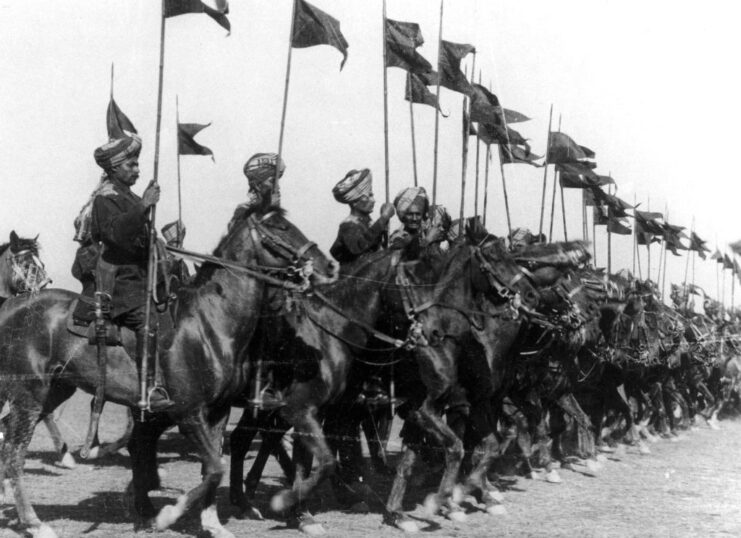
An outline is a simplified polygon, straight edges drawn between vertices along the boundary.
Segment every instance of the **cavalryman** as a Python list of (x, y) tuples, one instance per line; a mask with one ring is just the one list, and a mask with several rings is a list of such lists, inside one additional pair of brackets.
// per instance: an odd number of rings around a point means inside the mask
[(282, 159), (276, 153), (258, 153), (249, 158), (242, 169), (249, 183), (248, 200), (244, 203), (238, 205), (228, 226), (229, 230), (247, 214), (257, 209), (265, 212), (270, 206), (280, 206), (280, 193), (275, 184), (276, 178), (276, 166), (278, 170), (278, 178), (282, 177), (286, 167)]
[[(160, 191), (158, 184), (149, 183), (141, 198), (130, 190), (139, 177), (138, 160), (142, 142), (138, 136), (133, 135), (116, 140), (112, 140), (94, 151), (95, 162), (104, 170), (104, 176), (91, 197), (92, 203), (86, 205), (78, 218), (77, 226), (81, 241), (96, 243), (101, 246), (96, 268), (97, 290), (111, 294), (111, 318), (114, 323), (127, 327), (135, 332), (137, 341), (136, 360), (140, 367), (144, 348), (146, 319), (148, 248), (149, 232), (147, 210), (159, 201)], [(172, 404), (162, 387), (154, 387), (150, 394), (151, 411), (159, 411), (169, 408)], [(156, 338), (150, 338), (150, 344), (156, 347)], [(156, 325), (156, 315), (150, 322)]]
[(372, 190), (372, 173), (367, 169), (351, 170), (335, 186), (332, 191), (335, 198), (338, 202), (350, 205), (350, 214), (340, 225), (337, 237), (330, 249), (330, 254), (343, 265), (350, 264), (364, 254), (377, 251), (382, 245), (382, 240), (390, 218), (394, 215), (394, 207), (388, 203), (382, 204), (380, 217), (371, 224), (370, 216), (374, 208), (375, 202)]

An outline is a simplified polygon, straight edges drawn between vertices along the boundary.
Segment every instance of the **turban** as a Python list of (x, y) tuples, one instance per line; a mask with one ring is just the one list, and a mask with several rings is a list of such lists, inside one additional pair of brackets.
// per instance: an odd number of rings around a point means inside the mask
[(372, 194), (372, 175), (369, 169), (363, 169), (361, 170), (351, 170), (333, 187), (332, 192), (334, 197), (338, 202), (346, 204), (351, 204), (360, 200), (362, 196)]
[(422, 205), (421, 210), (424, 217), (428, 210), (429, 202), (426, 191), (423, 187), (410, 187), (401, 191), (394, 200), (394, 205), (400, 221), (404, 219), (409, 209), (412, 205), (418, 204)]
[(274, 153), (257, 153), (251, 157), (244, 165), (243, 171), (250, 184), (259, 184), (275, 177), (276, 169), (276, 163), (278, 163), (278, 177), (282, 176), (285, 170), (285, 163)]
[(110, 141), (94, 151), (94, 159), (99, 166), (105, 170), (108, 170), (122, 163), (132, 157), (138, 157), (142, 147), (141, 137), (134, 135), (128, 136)]

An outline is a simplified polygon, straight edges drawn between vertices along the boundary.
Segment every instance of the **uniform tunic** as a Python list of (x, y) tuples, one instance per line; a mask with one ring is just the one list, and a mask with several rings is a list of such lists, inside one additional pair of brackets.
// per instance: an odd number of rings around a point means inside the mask
[(114, 181), (112, 193), (97, 196), (93, 204), (91, 234), (94, 241), (103, 243), (103, 247), (98, 267), (101, 283), (112, 296), (112, 318), (145, 308), (146, 302), (148, 251), (148, 229), (146, 211), (141, 198), (124, 185)]
[(330, 250), (330, 254), (341, 264), (351, 263), (358, 259), (361, 255), (377, 251), (381, 247), (383, 235), (385, 228), (383, 223), (379, 220), (372, 224), (370, 222), (370, 217), (350, 214), (340, 225), (338, 234)]

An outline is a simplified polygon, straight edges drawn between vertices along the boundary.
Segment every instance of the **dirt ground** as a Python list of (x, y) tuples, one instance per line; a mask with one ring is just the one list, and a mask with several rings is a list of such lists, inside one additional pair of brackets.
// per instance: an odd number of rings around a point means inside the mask
[[(634, 449), (621, 456), (611, 455), (594, 477), (561, 468), (561, 485), (518, 477), (504, 494), (507, 514), (493, 517), (481, 511), (471, 511), (465, 524), (426, 516), (420, 504), (426, 492), (415, 488), (408, 496), (408, 507), (419, 522), (423, 535), (439, 537), (538, 536), (741, 536), (741, 421), (723, 421), (719, 432), (702, 425), (683, 434), (677, 442), (663, 440), (650, 445), (651, 455), (639, 455)], [(72, 471), (55, 466), (52, 444), (44, 428), (40, 426), (32, 442), (26, 468), (27, 485), (39, 516), (64, 537), (135, 537), (124, 492), (130, 478), (127, 452), (94, 464), (81, 463)], [(356, 538), (371, 536), (402, 536), (402, 532), (383, 525), (380, 508), (391, 484), (387, 478), (369, 482), (372, 513), (361, 515), (340, 512), (330, 487), (324, 484), (311, 504), (318, 521), (324, 525), (329, 536)], [(275, 461), (270, 461), (256, 503), (266, 517), (265, 521), (238, 520), (229, 504), (226, 481), (218, 490), (221, 521), (237, 536), (298, 537), (298, 531), (287, 529), (284, 521), (268, 511), (270, 496), (281, 487), (281, 473)], [(163, 483), (168, 489), (152, 494), (156, 507), (173, 502), (181, 491), (197, 485), (200, 467), (177, 433), (167, 433), (161, 444), (160, 461), (166, 473)], [(89, 396), (78, 394), (66, 404), (59, 423), (72, 446), (80, 446), (87, 422)], [(199, 537), (199, 515), (188, 514), (170, 530), (156, 535), (166, 537)], [(123, 429), (124, 415), (121, 408), (110, 406), (102, 423), (102, 438), (110, 441)], [(21, 537), (13, 505), (0, 505), (0, 538)], [(390, 448), (393, 456), (399, 453), (399, 443), (393, 435)], [(236, 410), (228, 427), (232, 429), (239, 415)], [(249, 453), (247, 465), (255, 454)]]

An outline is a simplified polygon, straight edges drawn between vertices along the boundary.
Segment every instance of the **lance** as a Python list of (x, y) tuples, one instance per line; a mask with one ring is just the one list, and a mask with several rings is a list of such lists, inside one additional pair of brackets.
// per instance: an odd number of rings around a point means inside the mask
[[(690, 257), (690, 253), (688, 252), (685, 265), (685, 269), (683, 287), (686, 292), (685, 305), (686, 310), (689, 306), (689, 291), (687, 288), (687, 282), (688, 278)], [(695, 217), (693, 214), (692, 221), (690, 239), (690, 248), (693, 255), (694, 253), (692, 240), (694, 233)]]
[(539, 237), (543, 230), (543, 226), (545, 206), (547, 179), (548, 161), (550, 146), (550, 138), (552, 119), (553, 106), (552, 103), (550, 107), (547, 139), (546, 152), (544, 163), (544, 172), (541, 205), (540, 217), (539, 232)]
[[(637, 239), (637, 228), (634, 220), (633, 238), (634, 236), (634, 246), (635, 250), (634, 255), (637, 260), (638, 274), (640, 280), (643, 280), (642, 275), (641, 259), (640, 254), (639, 247)], [(637, 207), (637, 198), (634, 193), (634, 211), (636, 211), (635, 207)]]
[[(637, 244), (636, 231), (635, 220), (632, 233), (633, 239), (632, 262), (632, 273), (635, 277), (636, 273), (636, 260)], [(636, 199), (635, 192), (634, 195), (634, 211), (637, 204)]]
[[(480, 150), (480, 140), (478, 136), (476, 136), (476, 155), (475, 159), (476, 163), (475, 170), (475, 181), (474, 204), (474, 217), (478, 217), (479, 213), (478, 211), (479, 187), (479, 172)], [(479, 85), (482, 81), (481, 78), (481, 70), (479, 70)], [(473, 81), (473, 75), (472, 77), (472, 83)]]
[(489, 169), (489, 163), (491, 159), (491, 152), (490, 147), (487, 143), (486, 147), (485, 164), (484, 193), (483, 206), (482, 212), (483, 214), (483, 224), (486, 228), (487, 215), (488, 203)]
[[(462, 104), (463, 126), (462, 155), (461, 197), (460, 204), (459, 229), (459, 236), (462, 237), (464, 229), (464, 211), (465, 201), (466, 179), (468, 152), (468, 142), (470, 126), (470, 103), (467, 96), (464, 96)], [(472, 75), (473, 82), (473, 72), (475, 68), (476, 53), (474, 52), (473, 58)]]
[[(663, 273), (661, 279), (661, 297), (662, 301), (664, 300), (665, 290), (665, 285), (667, 268), (668, 258), (668, 250), (667, 246), (668, 242), (664, 239), (664, 249), (663, 253), (664, 257), (663, 268)], [(665, 206), (666, 219), (667, 225), (669, 220), (669, 215), (668, 206)]]
[[(548, 240), (550, 243), (552, 240), (555, 208), (556, 192), (558, 180), (558, 172), (557, 167), (554, 171), (554, 176), (552, 192), (551, 210)], [(559, 119), (557, 132), (561, 133), (561, 125), (562, 117), (559, 113)], [(549, 137), (550, 139), (550, 132)]]
[[(507, 220), (508, 236), (510, 239), (510, 245), (511, 247), (512, 229), (510, 211), (508, 199), (508, 193), (503, 163), (501, 146), (500, 145), (499, 161), (500, 173), (502, 180), (503, 193), (505, 205), (505, 211)], [(511, 148), (508, 129), (504, 107), (500, 105), (500, 111), (502, 126), (503, 124), (507, 145), (506, 144), (507, 150), (511, 155)], [(491, 90), (491, 82), (490, 84), (490, 92)]]
[(176, 138), (178, 150), (177, 151), (177, 186), (178, 208), (178, 219), (177, 228), (178, 238), (180, 238), (182, 233), (181, 227), (182, 221), (182, 207), (181, 184), (181, 159), (179, 141), (179, 131), (180, 127), (179, 116), (179, 102), (177, 94), (176, 96)]
[(557, 172), (557, 177), (558, 175), (560, 194), (563, 223), (564, 239), (566, 241), (568, 241), (567, 227), (565, 210), (564, 189), (560, 182), (560, 178), (561, 172)]
[[(141, 412), (141, 420), (144, 420), (144, 413), (148, 406), (148, 396), (147, 392), (149, 364), (149, 340), (156, 335), (150, 334), (151, 325), (152, 303), (151, 299), (154, 289), (157, 275), (156, 268), (156, 203), (149, 208), (149, 237), (147, 293), (146, 295), (145, 312), (144, 342), (141, 361), (140, 384), (140, 398), (137, 405)], [(160, 47), (158, 74), (158, 93), (153, 180), (154, 185), (158, 184), (160, 140), (162, 109), (165, 36), (165, 0), (161, 1)], [(157, 369), (156, 354), (154, 369)]]
[[(388, 129), (388, 95), (387, 72), (387, 49), (386, 45), (387, 41), (386, 28), (386, 0), (383, 0), (382, 25), (383, 47), (383, 99), (384, 121), (384, 146), (385, 168), (385, 202), (388, 203), (390, 195), (389, 192), (390, 188), (389, 173), (389, 152)], [(415, 167), (415, 187), (416, 185), (416, 165)]]
[(414, 180), (414, 186), (417, 187), (418, 185), (417, 162), (416, 151), (415, 126), (412, 96), (411, 77), (411, 72), (407, 71), (407, 85), (409, 106), (410, 118), (412, 153), (412, 157)]
[[(608, 275), (612, 274), (611, 265), (611, 238), (612, 234), (610, 228), (610, 223), (613, 217), (612, 207), (609, 203), (607, 206), (607, 212), (608, 216), (606, 230), (607, 228), (607, 248), (608, 252), (607, 263), (607, 273)], [(608, 193), (612, 194), (612, 190), (611, 185), (608, 189)]]
[(444, 0), (441, 0), (440, 5), (439, 37), (438, 44), (438, 60), (437, 64), (438, 68), (438, 75), (436, 87), (436, 102), (438, 106), (436, 107), (435, 120), (434, 149), (433, 181), (432, 196), (432, 204), (436, 205), (437, 184), (438, 162), (439, 121), (440, 113), (439, 107), (441, 60), (442, 39), (443, 19), (443, 8)]
[[(291, 21), (288, 39), (288, 50), (287, 57), (283, 99), (279, 135), (278, 147), (275, 171), (275, 177), (273, 185), (273, 193), (277, 193), (279, 190), (280, 163), (282, 156), (285, 125), (291, 68), (293, 38), (296, 8), (296, 0), (292, 1)], [(261, 364), (259, 360), (257, 364)]]

